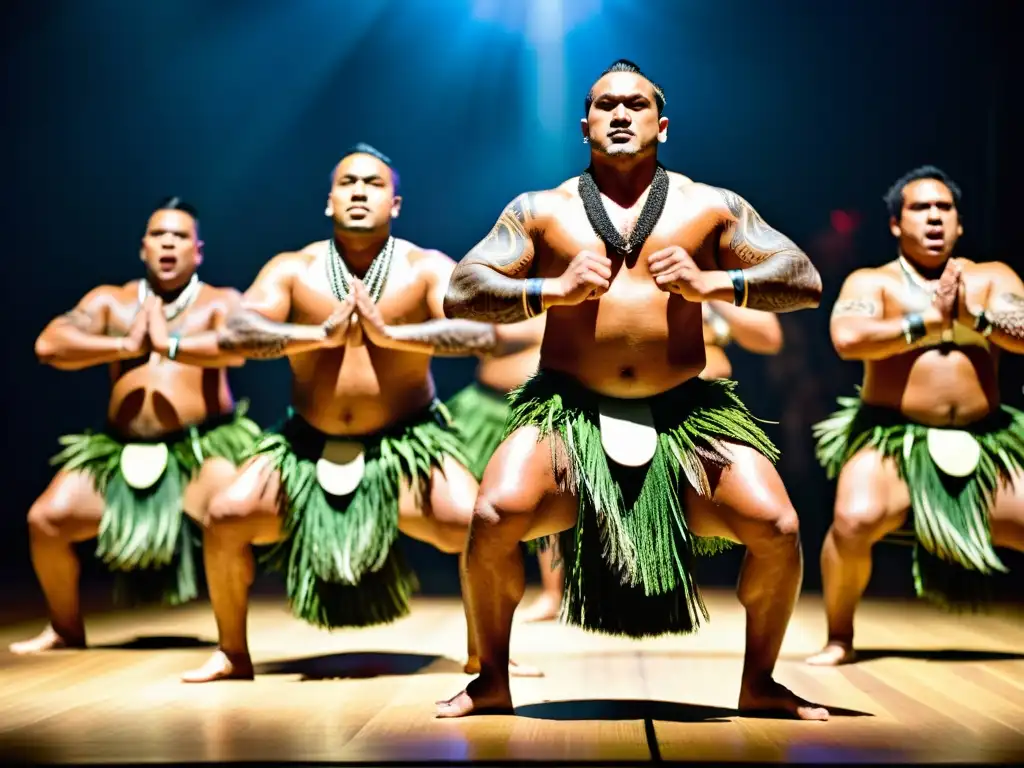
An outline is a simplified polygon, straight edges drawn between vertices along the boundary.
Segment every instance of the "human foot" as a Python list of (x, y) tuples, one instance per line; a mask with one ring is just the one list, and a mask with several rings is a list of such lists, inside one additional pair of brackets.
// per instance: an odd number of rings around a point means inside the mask
[[(544, 672), (538, 668), (527, 665), (520, 664), (514, 660), (510, 660), (508, 668), (509, 675), (513, 677), (544, 677)], [(464, 665), (463, 670), (465, 674), (476, 675), (481, 672), (481, 664), (478, 656), (470, 656)]]
[(17, 655), (24, 655), (62, 649), (81, 649), (86, 647), (84, 633), (73, 635), (61, 635), (51, 626), (49, 626), (33, 639), (12, 643), (9, 647), (9, 651)]
[(450, 718), (488, 714), (513, 714), (513, 709), (510, 690), (507, 681), (490, 682), (479, 676), (474, 680), (460, 693), (448, 700), (437, 702), (436, 718)]
[(193, 683), (210, 682), (220, 680), (254, 680), (254, 669), (248, 653), (230, 655), (218, 648), (207, 661), (207, 662), (197, 669), (186, 672), (181, 675), (182, 682)]
[(739, 699), (739, 709), (741, 714), (777, 714), (783, 717), (793, 717), (797, 719), (822, 721), (830, 719), (827, 709), (802, 699), (780, 684), (769, 678), (766, 682), (754, 684), (742, 683)]
[(850, 663), (855, 660), (856, 655), (851, 643), (840, 641), (829, 641), (823, 649), (805, 660), (807, 664), (817, 666), (835, 666)]
[(522, 622), (530, 623), (553, 620), (558, 617), (560, 609), (562, 596), (561, 593), (554, 595), (544, 593), (539, 596), (530, 606), (523, 610), (521, 617)]

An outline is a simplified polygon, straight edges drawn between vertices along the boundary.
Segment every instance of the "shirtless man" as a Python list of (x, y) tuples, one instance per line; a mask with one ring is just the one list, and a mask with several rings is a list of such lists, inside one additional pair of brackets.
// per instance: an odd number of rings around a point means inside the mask
[(772, 462), (778, 453), (727, 381), (700, 379), (706, 361), (701, 328), (701, 303), (717, 299), (776, 313), (818, 306), (821, 290), (820, 276), (805, 255), (787, 238), (772, 228), (738, 195), (667, 172), (657, 163), (657, 143), (668, 138), (663, 93), (630, 62), (618, 61), (598, 79), (586, 99), (582, 130), (591, 147), (591, 165), (584, 173), (553, 190), (523, 194), (510, 203), (489, 235), (458, 264), (444, 302), (447, 315), (509, 324), (548, 311), (538, 375), (516, 395), (504, 440), (485, 469), (474, 510), (467, 554), (467, 597), (478, 639), (482, 670), (466, 689), (438, 707), (442, 718), (512, 709), (507, 668), (512, 616), (523, 592), (523, 563), (517, 542), (560, 533), (559, 544), (567, 568), (562, 621), (587, 629), (632, 637), (695, 631), (705, 611), (692, 575), (693, 555), (707, 539), (726, 538), (747, 546), (738, 594), (747, 612), (747, 643), (739, 700), (742, 710), (782, 710), (802, 718), (825, 719), (829, 713), (797, 697), (771, 678), (803, 575), (798, 518)]
[[(205, 665), (182, 676), (188, 682), (254, 678), (246, 631), (248, 591), (254, 576), (253, 545), (271, 545), (267, 564), (285, 574), (291, 610), (301, 619), (324, 628), (377, 625), (405, 615), (417, 581), (395, 545), (399, 531), (448, 553), (463, 553), (477, 485), (444, 405), (437, 400), (429, 365), (433, 355), (474, 355), (496, 348), (496, 333), (492, 324), (443, 318), (443, 298), (455, 263), (447, 256), (391, 236), (391, 223), (399, 214), (398, 176), (386, 155), (361, 143), (345, 153), (335, 170), (325, 213), (333, 219), (333, 237), (296, 252), (276, 255), (263, 269), (230, 316), (218, 339), (224, 354), (264, 359), (287, 357), (292, 370), (292, 406), (281, 426), (265, 435), (232, 484), (211, 502), (204, 538), (206, 575), (219, 633), (219, 647)], [(477, 669), (471, 631), (467, 672)]]
[[(159, 599), (174, 605), (196, 598), (196, 536), (182, 512), (199, 521), (214, 493), (232, 480), (238, 460), (254, 443), (260, 429), (244, 416), (244, 406), (236, 409), (225, 369), (199, 367), (218, 351), (211, 332), (222, 325), (235, 291), (200, 283), (196, 272), (203, 259), (196, 210), (176, 196), (162, 201), (148, 220), (140, 254), (147, 276), (120, 286), (97, 286), (72, 309), (49, 323), (35, 342), (39, 361), (67, 371), (109, 364), (112, 386), (104, 431), (62, 437), (63, 451), (52, 460), (60, 469), (28, 514), (32, 563), (47, 601), (50, 624), (37, 638), (11, 645), (15, 654), (86, 645), (86, 635), (79, 602), (79, 562), (72, 545), (97, 537), (96, 555), (119, 576), (120, 597)], [(242, 364), (241, 357), (223, 357), (222, 366)]]
[[(541, 315), (519, 323), (496, 326), (498, 338), (507, 340), (504, 346), (510, 349), (508, 354), (482, 356), (474, 381), (451, 398), (447, 404), (454, 420), (463, 434), (467, 452), (471, 460), (470, 467), (478, 482), (490, 458), (501, 442), (508, 413), (508, 394), (536, 372), (540, 356), (540, 346), (543, 338), (545, 318)], [(557, 617), (563, 590), (563, 572), (554, 559), (555, 548), (540, 546), (537, 550), (542, 590), (536, 601), (522, 612), (522, 619), (527, 622), (545, 621)]]
[[(951, 256), (962, 229), (958, 209), (960, 189), (942, 170), (927, 165), (911, 171), (898, 180), (886, 195), (891, 232), (898, 242), (897, 258), (877, 267), (858, 269), (845, 280), (831, 316), (831, 338), (841, 359), (864, 361), (864, 381), (858, 398), (840, 398), (842, 409), (815, 427), (818, 458), (831, 477), (839, 476), (833, 519), (820, 556), (829, 636), (824, 649), (807, 660), (814, 665), (832, 665), (853, 661), (854, 612), (871, 576), (873, 545), (889, 534), (908, 533), (914, 545), (914, 569), (917, 595), (947, 606), (978, 603), (989, 573), (1006, 570), (992, 546), (1024, 549), (1024, 413), (1000, 404), (997, 372), (1000, 351), (1024, 352), (1024, 284), (1015, 272), (1002, 262), (975, 262)], [(911, 510), (912, 530), (904, 529)]]

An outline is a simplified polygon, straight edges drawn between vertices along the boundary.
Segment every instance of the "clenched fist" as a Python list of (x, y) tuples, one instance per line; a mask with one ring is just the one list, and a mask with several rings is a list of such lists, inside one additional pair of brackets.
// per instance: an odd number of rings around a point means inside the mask
[(581, 251), (570, 263), (561, 276), (554, 280), (556, 290), (547, 300), (547, 304), (566, 306), (577, 305), (587, 300), (598, 299), (609, 289), (612, 276), (610, 258), (589, 251)]
[(685, 250), (678, 246), (671, 246), (651, 254), (648, 258), (648, 267), (660, 290), (679, 294), (689, 302), (702, 302), (705, 296), (704, 283), (704, 273)]

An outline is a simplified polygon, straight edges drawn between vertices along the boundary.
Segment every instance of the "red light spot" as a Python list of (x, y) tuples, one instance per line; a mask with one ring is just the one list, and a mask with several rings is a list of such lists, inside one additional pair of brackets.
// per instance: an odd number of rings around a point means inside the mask
[(833, 228), (838, 234), (845, 236), (851, 235), (858, 227), (860, 219), (860, 215), (856, 212), (850, 212), (842, 210), (833, 210), (830, 215), (830, 221)]

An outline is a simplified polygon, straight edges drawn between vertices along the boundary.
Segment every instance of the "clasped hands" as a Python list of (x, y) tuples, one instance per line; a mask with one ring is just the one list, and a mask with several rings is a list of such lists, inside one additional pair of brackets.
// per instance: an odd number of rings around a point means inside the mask
[(171, 344), (171, 336), (168, 329), (162, 300), (158, 296), (152, 295), (144, 300), (125, 336), (121, 338), (122, 358), (127, 359), (143, 357), (153, 352), (164, 356), (168, 354)]
[(324, 347), (356, 346), (361, 342), (363, 334), (377, 347), (388, 347), (390, 341), (389, 328), (364, 283), (360, 279), (352, 278), (350, 293), (341, 303), (341, 307), (334, 311), (321, 325), (325, 335)]

